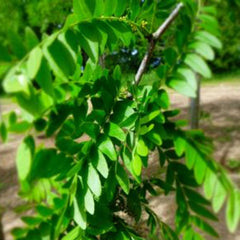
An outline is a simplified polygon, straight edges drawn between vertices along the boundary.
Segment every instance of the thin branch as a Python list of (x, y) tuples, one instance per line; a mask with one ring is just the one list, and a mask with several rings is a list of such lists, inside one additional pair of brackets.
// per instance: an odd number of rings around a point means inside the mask
[(139, 85), (139, 84), (146, 69), (148, 63), (152, 55), (154, 49), (157, 42), (163, 34), (168, 28), (173, 21), (174, 21), (178, 14), (180, 10), (183, 6), (183, 3), (179, 3), (170, 15), (158, 29), (152, 34), (150, 38), (149, 43), (148, 49), (143, 59), (135, 76), (135, 85)]

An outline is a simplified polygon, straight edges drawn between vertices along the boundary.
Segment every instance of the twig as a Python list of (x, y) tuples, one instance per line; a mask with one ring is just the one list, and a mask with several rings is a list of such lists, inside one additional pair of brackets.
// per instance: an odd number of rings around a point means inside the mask
[(177, 16), (180, 10), (183, 6), (183, 3), (179, 3), (170, 15), (164, 22), (151, 36), (149, 42), (148, 50), (145, 55), (143, 59), (135, 76), (135, 85), (139, 85), (139, 84), (146, 69), (148, 63), (151, 57), (156, 44), (156, 43), (167, 29)]

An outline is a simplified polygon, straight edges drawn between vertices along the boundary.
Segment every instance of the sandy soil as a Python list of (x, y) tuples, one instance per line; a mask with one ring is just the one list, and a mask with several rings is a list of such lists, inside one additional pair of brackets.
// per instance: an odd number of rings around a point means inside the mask
[[(214, 139), (214, 143), (216, 147), (215, 156), (216, 160), (221, 162), (223, 165), (228, 166), (229, 160), (240, 161), (240, 84), (219, 84), (221, 85), (204, 86), (201, 91), (201, 105), (202, 117), (200, 123), (200, 127), (204, 129), (208, 135)], [(2, 207), (2, 222), (5, 238), (5, 240), (11, 240), (12, 238), (10, 232), (12, 228), (21, 224), (18, 214), (15, 213), (14, 208), (21, 204), (22, 200), (17, 196), (18, 186), (14, 161), (16, 153), (16, 149), (22, 138), (14, 135), (6, 145), (0, 144), (0, 207), (0, 215)], [(150, 204), (162, 219), (168, 223), (173, 224), (174, 220), (173, 212), (174, 212), (176, 208), (173, 196), (164, 197), (164, 195), (156, 198), (151, 199)], [(219, 215), (219, 221), (214, 226), (220, 234), (220, 240), (240, 240), (240, 227), (235, 234), (229, 234), (225, 226), (224, 219), (225, 219), (223, 210)], [(188, 117), (188, 99), (176, 93), (171, 93), (172, 108), (180, 108), (182, 111), (181, 116), (187, 119)], [(240, 172), (236, 169), (230, 173), (239, 185)], [(2, 103), (1, 106), (3, 112), (14, 106)], [(214, 238), (207, 237), (206, 239), (210, 240)]]

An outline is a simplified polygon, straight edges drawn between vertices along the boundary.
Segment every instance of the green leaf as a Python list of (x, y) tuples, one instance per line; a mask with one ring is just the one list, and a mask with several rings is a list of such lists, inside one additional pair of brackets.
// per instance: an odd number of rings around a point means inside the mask
[(6, 93), (12, 93), (23, 92), (29, 95), (29, 80), (26, 75), (25, 73), (20, 72), (15, 73), (15, 69), (13, 69), (8, 73), (3, 82), (3, 87)]
[(212, 74), (210, 69), (204, 60), (199, 56), (195, 54), (188, 54), (185, 59), (184, 61), (191, 69), (200, 74), (204, 77), (206, 78), (210, 78)]
[(140, 2), (137, 0), (131, 0), (130, 7), (129, 7), (131, 14), (130, 16), (131, 20), (135, 21), (135, 20), (139, 13), (141, 9), (140, 6)]
[(73, 205), (74, 209), (74, 213), (73, 218), (76, 223), (84, 230), (87, 228), (87, 220), (86, 213), (83, 208), (78, 202), (76, 198), (74, 198)]
[(89, 164), (88, 171), (87, 179), (87, 183), (91, 191), (98, 197), (101, 195), (102, 189), (101, 182), (98, 174), (94, 167), (93, 168), (92, 164)]
[(43, 55), (42, 51), (39, 47), (35, 47), (30, 53), (29, 58), (27, 62), (27, 66), (28, 76), (32, 79), (34, 79), (39, 70), (41, 63)]
[(192, 88), (193, 89), (196, 91), (197, 89), (197, 82), (196, 75), (191, 69), (187, 68), (180, 67), (182, 68), (178, 68), (177, 72), (179, 73), (185, 78), (188, 83)]
[(232, 233), (236, 230), (239, 223), (240, 217), (240, 193), (236, 190), (234, 191), (232, 191), (228, 199), (227, 204), (226, 211), (226, 215), (227, 225), (230, 232)]
[(189, 46), (189, 48), (195, 50), (196, 52), (197, 53), (203, 57), (208, 60), (214, 60), (215, 56), (215, 54), (213, 50), (208, 44), (203, 42), (197, 41), (198, 42), (191, 43)]
[(80, 152), (82, 148), (81, 144), (80, 144), (76, 142), (71, 138), (67, 137), (60, 137), (55, 140), (55, 144), (59, 150), (66, 153), (66, 154), (70, 154), (72, 155), (78, 153), (79, 153), (79, 150)]
[(114, 113), (112, 117), (111, 115), (111, 121), (118, 124), (124, 121), (128, 118), (133, 114), (135, 113), (135, 112), (132, 105), (132, 101), (126, 100), (122, 101), (117, 101), (115, 105), (114, 106), (113, 113)]
[(94, 214), (95, 209), (95, 205), (93, 196), (90, 190), (88, 188), (84, 196), (84, 205), (87, 211), (92, 215)]
[(218, 180), (215, 185), (215, 188), (212, 201), (213, 210), (216, 212), (220, 212), (219, 211), (223, 205), (225, 201), (227, 195), (227, 191), (225, 189), (222, 183)]
[(8, 39), (11, 49), (13, 52), (17, 57), (19, 59), (23, 58), (24, 56), (27, 52), (22, 40), (20, 36), (12, 30), (9, 30), (8, 35)]
[(122, 166), (118, 163), (117, 162), (116, 169), (116, 178), (119, 184), (125, 193), (127, 194), (129, 193), (130, 185), (129, 178), (126, 172)]
[(41, 64), (41, 65), (36, 77), (36, 81), (46, 94), (47, 94), (52, 97), (54, 97), (54, 89), (52, 80), (52, 76), (50, 71), (49, 66), (45, 58), (43, 58)]
[(173, 49), (175, 48), (166, 48), (168, 49), (164, 50), (164, 56), (168, 64), (168, 65), (173, 66), (175, 63), (177, 59), (177, 52)]
[(42, 217), (46, 218), (50, 217), (53, 213), (53, 210), (48, 207), (47, 207), (43, 205), (38, 205), (36, 208), (37, 213)]
[(190, 169), (192, 169), (195, 163), (197, 158), (198, 158), (198, 154), (195, 148), (194, 149), (192, 145), (187, 143), (185, 150), (186, 148), (186, 166)]
[(207, 169), (207, 170), (204, 183), (204, 192), (207, 199), (211, 199), (213, 195), (217, 179), (217, 178), (216, 174), (209, 169)]
[(219, 237), (218, 233), (214, 230), (214, 228), (210, 226), (207, 222), (196, 216), (191, 216), (191, 222), (195, 223), (193, 224), (195, 225), (199, 228), (207, 233), (211, 234), (210, 235), (218, 238)]
[(45, 111), (50, 109), (50, 108), (53, 104), (53, 99), (43, 91), (37, 91), (31, 87), (31, 92), (30, 96), (26, 96), (22, 94), (19, 94), (16, 96), (17, 100), (19, 106), (25, 110), (34, 117), (37, 118), (39, 118)]
[(40, 118), (35, 121), (34, 122), (34, 126), (36, 130), (40, 132), (44, 130), (45, 129), (47, 125), (47, 121), (45, 120), (46, 119)]
[(109, 170), (107, 162), (103, 154), (102, 154), (99, 150), (94, 153), (92, 162), (94, 166), (104, 178), (107, 178), (109, 173)]
[[(31, 171), (31, 179), (45, 178), (49, 178), (61, 173), (69, 170), (71, 166), (71, 158), (66, 157), (63, 153), (59, 153), (58, 155), (56, 149), (41, 149), (35, 154), (34, 158)], [(48, 161), (45, 160), (48, 159)]]
[(184, 191), (189, 200), (197, 203), (205, 205), (209, 205), (210, 203), (209, 201), (204, 198), (201, 194), (189, 188), (184, 187)]
[(26, 121), (23, 121), (15, 123), (11, 125), (10, 125), (8, 129), (10, 132), (23, 133), (27, 131), (31, 126), (31, 123), (30, 123)]
[(139, 155), (144, 157), (148, 156), (148, 148), (144, 141), (142, 140), (144, 139), (139, 139), (138, 143), (137, 141), (137, 146), (136, 150)]
[(96, 21), (96, 25), (97, 25), (100, 32), (104, 35), (104, 34), (107, 35), (107, 43), (106, 43), (110, 50), (116, 49), (113, 47), (116, 47), (118, 39), (117, 32), (111, 27), (110, 26), (107, 22), (100, 21)]
[(150, 124), (149, 126), (145, 125), (141, 126), (139, 133), (140, 135), (144, 135), (151, 131), (154, 127), (154, 124)]
[[(117, 21), (112, 21), (108, 22), (108, 24), (112, 29), (117, 37), (122, 41), (124, 45), (129, 46), (134, 39), (135, 39), (131, 29), (130, 26), (123, 22)], [(121, 1), (118, 2), (121, 4)]]
[(71, 230), (71, 231), (67, 233), (68, 234), (61, 239), (64, 240), (71, 240), (75, 239), (74, 240), (78, 239), (78, 237), (82, 236), (82, 232), (81, 228), (77, 227), (76, 227)]
[(8, 118), (9, 125), (15, 124), (17, 121), (17, 115), (15, 111), (12, 111), (9, 115), (9, 120)]
[(205, 238), (199, 234), (195, 232), (194, 235), (194, 240), (205, 240)]
[(158, 92), (158, 96), (157, 101), (158, 105), (164, 109), (168, 109), (170, 105), (170, 102), (168, 94), (164, 89), (160, 89)]
[(202, 184), (202, 183), (204, 180), (206, 174), (207, 166), (206, 162), (200, 157), (198, 159), (197, 157), (194, 167), (194, 175), (196, 180), (198, 184)]
[[(139, 221), (142, 215), (142, 211), (141, 196), (140, 192), (136, 189), (131, 189), (127, 197), (127, 208), (132, 216), (133, 216), (136, 222), (140, 222)], [(135, 238), (133, 239), (135, 240)]]
[(193, 236), (194, 238), (194, 233), (192, 229), (190, 228), (188, 229), (184, 232), (183, 240), (194, 240), (194, 239)]
[(81, 126), (83, 130), (87, 135), (93, 139), (96, 139), (99, 134), (100, 131), (99, 126), (99, 125), (92, 122), (84, 122)]
[(215, 29), (213, 30), (217, 31), (219, 30), (219, 24), (217, 18), (211, 15), (204, 14), (200, 14), (199, 17), (201, 21), (201, 25), (207, 25), (211, 27), (211, 29)]
[(113, 74), (113, 78), (118, 81), (121, 81), (122, 77), (121, 67), (118, 65), (114, 68)]
[(109, 138), (105, 136), (103, 136), (101, 140), (100, 138), (100, 143), (98, 147), (100, 151), (111, 159), (111, 160), (116, 161), (117, 159), (117, 154), (113, 144), (110, 138)]
[(28, 225), (33, 227), (37, 225), (42, 222), (42, 219), (41, 218), (26, 216), (25, 216), (21, 218), (22, 221)]
[(119, 17), (119, 16), (123, 15), (124, 12), (127, 6), (127, 2), (129, 1), (126, 0), (120, 0), (122, 1), (117, 1), (117, 6), (114, 13), (115, 15), (115, 16)]
[(67, 104), (58, 104), (57, 107), (56, 112), (51, 112), (49, 117), (48, 126), (47, 131), (46, 129), (46, 134), (48, 137), (54, 134), (54, 133), (64, 122), (69, 115), (70, 115), (71, 111), (71, 105)]
[(67, 49), (71, 55), (73, 60), (75, 60), (74, 61), (76, 65), (77, 59), (77, 55), (79, 51), (79, 46), (77, 40), (77, 35), (70, 29), (65, 32), (61, 34), (58, 36), (58, 40), (63, 43), (63, 44)]
[(112, 122), (110, 122), (108, 130), (108, 134), (109, 136), (117, 138), (120, 141), (125, 141), (126, 137), (126, 136), (123, 130), (116, 124)]
[(136, 175), (136, 176), (140, 176), (141, 175), (142, 167), (142, 161), (139, 155), (135, 154), (131, 162), (131, 166), (133, 171)]
[(97, 28), (93, 24), (89, 23), (83, 23), (78, 26), (79, 31), (78, 33), (78, 37), (79, 43), (84, 50), (90, 58), (94, 64), (98, 62), (99, 54), (99, 49), (102, 38), (101, 34)]
[(8, 137), (8, 132), (6, 126), (4, 122), (3, 121), (0, 125), (0, 134), (3, 142), (6, 142)]
[(33, 48), (39, 44), (39, 40), (37, 36), (33, 30), (29, 27), (26, 27), (25, 30), (25, 34), (26, 44), (29, 51), (33, 49)]
[(161, 114), (161, 111), (159, 110), (157, 110), (150, 113), (150, 114), (145, 116), (140, 119), (140, 124), (142, 125), (147, 123), (151, 121)]
[(160, 134), (156, 132), (153, 130), (149, 132), (149, 134), (148, 132), (146, 136), (155, 144), (158, 146), (162, 145), (163, 142), (162, 141)]
[(176, 135), (174, 137), (174, 143), (175, 149), (177, 156), (180, 156), (178, 157), (182, 156), (185, 151), (186, 147), (186, 141), (181, 135), (176, 133)]
[(138, 114), (137, 113), (133, 113), (132, 115), (127, 118), (127, 119), (122, 122), (121, 122), (119, 126), (125, 128), (129, 129), (134, 128), (132, 127), (136, 125), (135, 124), (138, 118)]
[(116, 9), (118, 4), (118, 1), (106, 0), (105, 0), (104, 7), (104, 16), (112, 16)]
[(196, 90), (192, 88), (192, 86), (184, 79), (178, 78), (174, 77), (176, 78), (172, 78), (168, 79), (166, 83), (168, 87), (169, 87), (175, 90), (180, 93), (189, 97), (195, 98), (196, 96)]
[(84, 0), (73, 0), (73, 10), (76, 15), (79, 21), (80, 20), (86, 19), (88, 18), (92, 18), (93, 14), (94, 14), (96, 2), (98, 0), (90, 0), (92, 1)]
[(204, 31), (200, 31), (195, 34), (195, 39), (206, 43), (207, 44), (208, 44), (213, 47), (220, 49), (222, 48), (222, 44), (220, 40), (216, 37), (208, 32)]
[[(61, 79), (65, 81), (68, 81), (68, 77), (74, 74), (76, 64), (71, 54), (68, 49), (64, 43), (57, 39), (54, 40), (50, 39), (48, 43), (43, 46), (43, 53), (47, 60), (55, 75)], [(55, 36), (53, 35), (52, 39)]]
[(216, 216), (207, 209), (201, 205), (196, 203), (192, 201), (189, 201), (189, 205), (192, 210), (193, 211), (199, 215), (212, 220), (216, 221), (218, 220)]
[(94, 17), (100, 17), (102, 16), (104, 12), (104, 7), (105, 3), (104, 1), (106, 0), (96, 0), (96, 5), (94, 11)]
[(6, 46), (5, 46), (1, 44), (0, 45), (0, 51), (1, 53), (0, 58), (0, 62), (9, 62), (11, 61), (11, 57), (9, 52)]
[(33, 147), (34, 149), (32, 137), (28, 136), (30, 137), (26, 137), (23, 142), (22, 142), (18, 148), (17, 153), (16, 162), (18, 174), (18, 176), (21, 181), (25, 180), (28, 176), (30, 172), (32, 164), (32, 161)]
[(11, 233), (13, 236), (18, 238), (23, 237), (27, 234), (28, 230), (29, 229), (23, 228), (14, 228), (11, 232)]
[(41, 240), (42, 238), (41, 239), (41, 234), (39, 230), (36, 229), (32, 229), (31, 231), (30, 229), (26, 237), (25, 238), (25, 239), (30, 240), (30, 239)]

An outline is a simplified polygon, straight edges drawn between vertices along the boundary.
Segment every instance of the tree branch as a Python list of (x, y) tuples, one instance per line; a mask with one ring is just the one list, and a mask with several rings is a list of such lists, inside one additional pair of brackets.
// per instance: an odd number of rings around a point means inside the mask
[(139, 84), (146, 69), (148, 63), (152, 55), (154, 49), (157, 42), (164, 33), (168, 28), (173, 21), (174, 21), (178, 14), (180, 10), (183, 6), (183, 3), (179, 3), (170, 15), (158, 29), (152, 34), (150, 38), (149, 43), (148, 49), (143, 59), (135, 76), (135, 85), (139, 85)]

